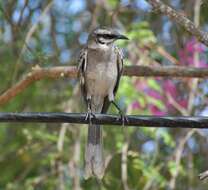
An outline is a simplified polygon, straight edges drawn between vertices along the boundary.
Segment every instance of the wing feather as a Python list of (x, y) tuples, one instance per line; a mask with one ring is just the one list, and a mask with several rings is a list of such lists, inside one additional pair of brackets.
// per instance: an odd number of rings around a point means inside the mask
[(84, 98), (86, 97), (86, 86), (85, 75), (87, 64), (87, 48), (83, 48), (80, 52), (78, 62), (78, 76), (79, 80), (82, 93)]

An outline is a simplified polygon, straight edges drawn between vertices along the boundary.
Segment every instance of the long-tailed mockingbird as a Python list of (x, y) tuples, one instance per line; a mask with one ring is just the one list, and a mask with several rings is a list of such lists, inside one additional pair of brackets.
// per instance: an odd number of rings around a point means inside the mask
[(122, 120), (124, 120), (124, 116), (119, 108), (114, 101), (114, 97), (116, 93), (119, 83), (123, 68), (123, 60), (121, 52), (118, 47), (115, 46), (114, 42), (119, 39), (129, 39), (125, 36), (120, 34), (116, 31), (112, 29), (108, 28), (97, 28), (90, 33), (86, 46), (86, 47), (81, 50), (79, 59), (78, 70), (82, 93), (83, 96), (87, 105), (87, 109), (86, 119), (89, 119), (88, 136), (88, 140), (85, 152), (85, 177), (88, 178), (93, 175), (100, 179), (103, 177), (105, 168), (103, 156), (102, 143), (102, 131), (101, 126), (92, 124), (91, 122), (91, 118), (94, 117), (94, 113), (106, 113), (110, 104), (112, 102), (122, 116)]

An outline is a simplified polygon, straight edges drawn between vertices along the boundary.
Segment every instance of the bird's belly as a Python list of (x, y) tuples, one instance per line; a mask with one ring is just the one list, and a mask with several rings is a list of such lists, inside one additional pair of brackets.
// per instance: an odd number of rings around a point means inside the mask
[(90, 68), (88, 72), (87, 73), (87, 90), (91, 95), (96, 95), (107, 96), (109, 92), (110, 89), (114, 89), (116, 83), (118, 72), (117, 74), (117, 69), (115, 64), (109, 64), (109, 66), (106, 66), (106, 64), (102, 63), (94, 66), (94, 68)]

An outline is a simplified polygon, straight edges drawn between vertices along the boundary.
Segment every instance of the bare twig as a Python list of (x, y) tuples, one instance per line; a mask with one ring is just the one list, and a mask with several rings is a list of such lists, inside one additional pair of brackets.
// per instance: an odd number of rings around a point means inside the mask
[(208, 69), (204, 68), (189, 67), (177, 66), (147, 66), (139, 65), (141, 66), (135, 65), (133, 66), (126, 66), (124, 70), (124, 75), (127, 76), (136, 76), (155, 77), (182, 77), (199, 78), (203, 78), (208, 77)]
[[(176, 150), (176, 159), (175, 157), (176, 168), (174, 173), (170, 181), (169, 188), (172, 190), (176, 189), (176, 182), (178, 174), (179, 174), (180, 164), (182, 157), (182, 153), (184, 149), (185, 144), (188, 140), (196, 131), (195, 129), (190, 130), (185, 137), (181, 138), (178, 146)], [(182, 115), (191, 115), (193, 111), (194, 105), (194, 101), (196, 93), (197, 87), (198, 89), (198, 84), (199, 80), (197, 79), (193, 79), (189, 82), (191, 82), (191, 87), (188, 100), (188, 105), (186, 109), (182, 109), (180, 108)], [(201, 0), (197, 0), (195, 1), (194, 12), (194, 23), (198, 28), (200, 19), (200, 14)], [(197, 68), (199, 65), (199, 54), (196, 50), (196, 52), (194, 52), (194, 64)], [(200, 176), (203, 178), (203, 175)]]
[[(6, 103), (12, 99), (14, 97), (25, 89), (34, 82), (40, 80), (47, 78), (54, 79), (65, 77), (70, 78), (76, 78), (77, 76), (77, 71), (75, 66), (71, 66), (46, 68), (42, 68), (38, 66), (37, 66), (32, 69), (32, 71), (27, 74), (24, 78), (9, 89), (3, 93), (0, 97), (0, 105), (2, 105)], [(133, 76), (160, 77), (194, 77), (203, 78), (208, 77), (208, 69), (204, 68), (185, 67), (171, 66), (141, 66), (143, 65), (138, 66), (134, 65), (135, 66), (126, 66), (124, 69), (124, 76)]]
[(156, 49), (157, 52), (172, 63), (176, 65), (179, 64), (179, 61), (169, 53), (161, 46), (157, 46)]
[(182, 114), (182, 115), (187, 116), (189, 115), (186, 109), (182, 107), (179, 103), (176, 102), (174, 98), (173, 98), (169, 92), (166, 92), (166, 96), (170, 104), (178, 111)]
[[(193, 104), (195, 96), (196, 96), (196, 93), (198, 85), (199, 79), (193, 79), (192, 87), (189, 98), (188, 110), (191, 114), (191, 112), (193, 109), (194, 104)], [(199, 26), (200, 24), (200, 16), (201, 10), (202, 0), (196, 0), (194, 8), (194, 24), (195, 22), (196, 26)], [(194, 55), (194, 64), (195, 66), (199, 66), (199, 62), (200, 60), (199, 56), (199, 52), (195, 52)], [(199, 178), (202, 180), (207, 179), (208, 175), (208, 171), (206, 171), (204, 172), (199, 174)], [(197, 131), (199, 133), (200, 133), (198, 129)], [(197, 43), (196, 45), (198, 45)]]
[(23, 18), (23, 14), (25, 10), (28, 5), (29, 0), (26, 0), (24, 3), (23, 7), (20, 12), (20, 17), (18, 21), (18, 25), (17, 23), (18, 27), (21, 23)]
[(176, 169), (174, 173), (173, 174), (172, 178), (171, 178), (169, 186), (171, 190), (174, 190), (175, 188), (176, 183), (176, 179), (178, 175), (181, 161), (182, 154), (184, 149), (184, 147), (186, 143), (196, 131), (197, 130), (193, 129), (191, 130), (182, 138), (181, 139), (178, 146), (176, 150), (176, 157), (175, 161), (176, 165)]
[(208, 33), (203, 31), (200, 29), (191, 21), (181, 13), (175, 10), (169, 6), (163, 3), (162, 1), (158, 0), (147, 0), (153, 7), (156, 10), (167, 16), (183, 27), (185, 28), (185, 30), (194, 36), (200, 41), (206, 45), (207, 47), (208, 45)]
[(31, 51), (30, 48), (28, 46), (28, 44), (32, 36), (36, 30), (41, 20), (43, 20), (44, 17), (48, 12), (53, 4), (53, 1), (51, 0), (50, 1), (43, 11), (39, 17), (37, 22), (31, 26), (28, 32), (24, 41), (24, 43), (19, 56), (16, 63), (14, 70), (13, 77), (13, 81), (15, 80), (17, 75), (20, 64), (20, 61), (26, 49), (29, 49), (30, 52)]
[(92, 16), (90, 25), (89, 29), (92, 30), (97, 26), (97, 19), (101, 9), (101, 2), (98, 1), (95, 5), (92, 12)]
[(23, 47), (20, 54), (20, 59), (22, 55), (25, 51), (27, 46), (26, 46), (29, 42), (32, 36), (36, 30), (41, 20), (43, 20), (44, 17), (48, 12), (51, 8), (52, 4), (53, 6), (53, 1), (50, 1), (43, 11), (39, 17), (37, 22), (30, 27), (30, 29), (27, 34), (25, 40)]
[(62, 153), (64, 144), (64, 140), (67, 127), (64, 125), (63, 126), (62, 125), (59, 133), (59, 137), (57, 143), (57, 149), (59, 153)]
[(121, 152), (121, 177), (124, 189), (125, 190), (129, 190), (127, 178), (128, 176), (127, 167), (127, 163), (128, 147), (128, 142), (126, 141), (123, 146)]
[(159, 46), (155, 44), (151, 45), (153, 44), (145, 44), (145, 47), (151, 50), (152, 49), (154, 50), (165, 58), (173, 64), (176, 65), (180, 63), (180, 62), (167, 51), (163, 48), (165, 47)]
[[(75, 137), (73, 147), (73, 156), (69, 155), (68, 167), (69, 173), (72, 179), (72, 189), (75, 190), (81, 190), (80, 181), (81, 174), (80, 171), (80, 164), (81, 144), (81, 137), (80, 128), (75, 128), (73, 124), (62, 123), (62, 127), (65, 126), (72, 132), (74, 137)], [(64, 108), (65, 112), (80, 112), (79, 106), (77, 106), (76, 102), (79, 102), (80, 97), (79, 95), (80, 91), (78, 85), (75, 85), (73, 89), (73, 91), (72, 95), (68, 101), (64, 103)]]
[[(57, 161), (57, 171), (59, 179), (59, 183), (56, 185), (59, 187), (56, 187), (60, 190), (64, 190), (65, 189), (64, 176), (64, 165), (61, 159), (58, 158)], [(61, 126), (60, 132), (59, 133), (59, 137), (57, 143), (57, 149), (59, 154), (61, 155), (63, 151), (64, 141), (66, 130), (66, 126)]]
[[(191, 82), (191, 87), (188, 101), (188, 105), (187, 109), (190, 114), (191, 114), (192, 111), (194, 106), (193, 101), (194, 103), (194, 98), (195, 98), (198, 86), (199, 80), (200, 79), (193, 79), (189, 82)], [(200, 22), (200, 13), (202, 1), (201, 0), (197, 0), (195, 1), (194, 12), (194, 22), (197, 27), (199, 26)], [(200, 58), (199, 56), (199, 52), (195, 51), (194, 54), (194, 66), (198, 67), (199, 65)], [(199, 44), (195, 44), (195, 46), (199, 46)], [(197, 47), (194, 48), (197, 49)]]
[(75, 78), (77, 74), (76, 68), (74, 67), (63, 67), (45, 68), (43, 69), (39, 67), (35, 67), (32, 71), (27, 74), (22, 80), (13, 86), (1, 95), (0, 96), (0, 105), (5, 103), (12, 99), (14, 97), (21, 92), (30, 85), (34, 82), (45, 78), (59, 78), (64, 77)]
[(79, 170), (80, 164), (79, 166), (80, 158), (81, 150), (80, 150), (81, 145), (80, 138), (80, 131), (78, 128), (76, 131), (77, 138), (75, 140), (73, 154), (74, 152), (73, 156), (73, 160), (70, 162), (69, 163), (70, 172), (71, 170), (72, 174), (71, 174), (73, 177), (73, 189), (76, 190), (81, 190), (80, 183), (80, 168)]

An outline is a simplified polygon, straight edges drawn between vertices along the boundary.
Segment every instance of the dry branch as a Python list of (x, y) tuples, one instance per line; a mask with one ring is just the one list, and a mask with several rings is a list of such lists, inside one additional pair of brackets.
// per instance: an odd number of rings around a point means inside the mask
[(77, 75), (76, 67), (61, 67), (45, 68), (35, 67), (32, 71), (27, 74), (23, 79), (6, 91), (1, 95), (0, 96), (0, 105), (2, 105), (10, 100), (25, 89), (26, 88), (32, 83), (36, 81), (41, 80), (45, 78), (57, 79), (62, 77), (75, 78)]
[[(1, 95), (0, 96), (0, 105), (2, 105), (9, 101), (25, 89), (34, 82), (40, 80), (47, 78), (54, 79), (66, 77), (67, 78), (76, 78), (77, 76), (77, 71), (75, 66), (67, 66), (63, 67), (59, 66), (61, 67), (44, 68), (38, 67), (33, 68), (33, 70), (26, 75), (23, 79), (6, 91)], [(134, 65), (136, 66), (126, 66), (124, 69), (124, 76), (133, 76), (142, 77), (140, 76), (149, 77), (188, 77), (203, 78), (208, 77), (208, 69), (204, 68), (200, 68), (176, 66), (141, 66), (143, 65), (138, 66)]]
[(194, 36), (200, 41), (206, 45), (207, 47), (208, 45), (208, 33), (203, 31), (200, 29), (191, 21), (183, 14), (175, 10), (169, 6), (165, 4), (159, 0), (147, 0), (153, 7), (156, 11), (158, 11), (167, 16), (171, 19), (173, 20), (180, 25), (185, 28), (185, 30)]

